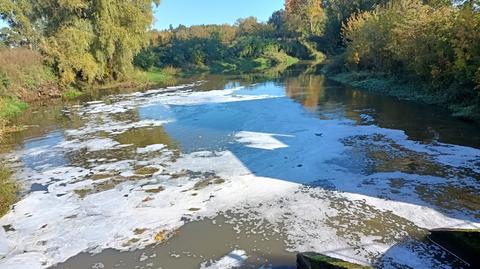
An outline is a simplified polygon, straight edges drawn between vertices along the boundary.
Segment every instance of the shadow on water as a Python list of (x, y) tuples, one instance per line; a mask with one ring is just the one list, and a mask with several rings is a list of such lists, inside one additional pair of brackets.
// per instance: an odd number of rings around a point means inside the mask
[[(214, 151), (229, 149), (254, 175), (310, 185), (425, 206), (433, 206), (451, 217), (476, 221), (480, 215), (480, 202), (477, 198), (479, 189), (460, 183), (466, 178), (480, 179), (480, 175), (468, 169), (450, 167), (433, 160), (431, 156), (411, 150), (381, 134), (376, 133), (365, 135), (346, 135), (336, 146), (341, 154), (328, 156), (337, 150), (334, 145), (339, 132), (350, 132), (357, 126), (369, 127), (374, 125), (402, 130), (412, 139), (426, 145), (441, 142), (479, 147), (478, 126), (454, 120), (446, 112), (434, 107), (402, 102), (392, 98), (340, 87), (321, 76), (308, 75), (288, 79), (284, 83), (265, 83), (241, 90), (238, 94), (265, 94), (281, 96), (285, 91), (290, 98), (284, 97), (234, 102), (181, 106), (172, 106), (172, 112), (177, 120), (164, 126), (167, 133), (182, 146), (182, 151), (186, 153), (204, 150)], [(254, 136), (269, 134), (280, 146), (273, 149), (245, 145), (237, 142), (235, 134), (242, 131), (253, 132)], [(138, 109), (141, 119), (155, 119), (162, 114), (162, 108), (149, 107)], [(314, 118), (341, 120), (333, 126)], [(377, 173), (398, 173), (384, 178), (369, 177)], [(311, 112), (304, 111), (302, 107), (292, 104), (291, 97)], [(354, 120), (353, 126), (341, 121), (345, 119)], [(259, 124), (255, 121), (260, 118), (266, 124)], [(443, 180), (437, 183), (432, 177)], [(294, 114), (294, 118), (289, 118), (289, 114)], [(286, 112), (284, 117), (277, 115)]]
[(449, 111), (439, 107), (400, 100), (396, 98), (352, 88), (327, 79), (323, 76), (308, 74), (295, 77), (286, 77), (285, 82), (285, 88), (288, 95), (302, 104), (308, 109), (316, 113), (321, 117), (332, 118), (346, 117), (360, 122), (365, 119), (364, 115), (368, 116), (369, 124), (374, 124), (383, 128), (403, 130), (412, 140), (428, 142), (435, 140), (439, 142), (480, 148), (479, 125), (469, 122), (465, 122), (451, 116)]
[[(409, 149), (381, 134), (359, 135), (354, 132), (338, 141), (336, 132), (349, 131), (356, 126), (371, 126), (404, 131), (409, 139), (425, 144), (445, 143), (480, 148), (479, 126), (454, 119), (444, 109), (412, 103), (343, 86), (318, 75), (303, 74), (258, 84), (238, 91), (245, 95), (269, 94), (278, 97), (273, 98), (225, 103), (217, 103), (197, 105), (173, 105), (168, 113), (175, 115), (175, 121), (160, 127), (132, 129), (113, 138), (121, 144), (132, 144), (136, 147), (144, 147), (153, 144), (165, 144), (170, 148), (187, 153), (204, 150), (230, 150), (254, 175), (278, 179), (317, 187), (424, 206), (438, 210), (448, 216), (465, 221), (478, 221), (480, 214), (479, 188), (469, 185), (467, 179), (479, 180), (480, 175), (474, 171), (442, 165), (428, 156)], [(151, 263), (168, 268), (196, 268), (205, 260), (218, 260), (236, 249), (248, 249), (250, 255), (245, 264), (251, 267), (272, 263), (273, 268), (294, 268), (294, 256), (286, 251), (283, 235), (267, 229), (257, 234), (237, 234), (228, 218), (217, 217), (214, 222), (207, 220), (186, 224), (177, 234), (163, 244), (131, 252), (122, 252), (107, 250), (98, 255), (80, 254), (57, 268), (85, 268), (100, 262), (104, 268), (125, 268), (148, 267)], [(43, 127), (24, 132), (12, 138), (11, 144), (42, 133), (79, 125), (78, 120), (68, 123), (69, 115), (58, 118), (59, 108), (55, 108), (46, 118), (50, 119)], [(198, 90), (208, 90), (249, 85), (250, 81), (212, 76)], [(406, 240), (388, 250), (377, 263), (387, 262), (393, 256), (399, 256), (403, 250), (416, 248), (431, 249), (431, 245)], [(273, 144), (266, 148), (238, 142), (238, 132), (247, 131), (255, 135), (266, 134)], [(162, 119), (166, 109), (161, 106), (139, 107), (133, 116), (139, 119)], [(47, 146), (62, 137), (61, 132), (53, 132), (43, 140), (28, 140), (24, 142), (25, 147), (35, 147), (42, 142)], [(86, 156), (76, 156), (63, 156), (57, 160), (63, 162), (83, 163)], [(111, 152), (111, 158), (132, 158), (127, 148), (122, 152)], [(106, 152), (98, 152), (88, 158), (105, 157)], [(377, 178), (371, 176), (379, 173), (398, 173)], [(347, 213), (339, 222), (349, 220)], [(25, 160), (25, 162), (41, 162), (45, 160)], [(385, 219), (379, 219), (376, 224), (385, 223)], [(259, 119), (266, 124), (255, 122)], [(35, 119), (42, 118), (40, 113)]]

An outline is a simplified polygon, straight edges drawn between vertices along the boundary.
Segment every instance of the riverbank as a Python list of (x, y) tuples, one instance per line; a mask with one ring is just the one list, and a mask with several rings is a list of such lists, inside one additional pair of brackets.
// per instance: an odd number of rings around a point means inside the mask
[(445, 94), (441, 95), (434, 92), (430, 91), (425, 87), (420, 84), (398, 79), (385, 74), (378, 74), (367, 72), (342, 72), (334, 74), (327, 74), (328, 78), (340, 83), (367, 91), (376, 92), (399, 98), (399, 99), (440, 106), (446, 108), (451, 112), (452, 116), (480, 123), (480, 111), (477, 105), (471, 100), (460, 102)]
[(15, 202), (16, 198), (17, 186), (12, 180), (12, 174), (10, 170), (6, 168), (3, 164), (0, 164), (0, 217), (7, 213), (11, 205)]
[[(119, 88), (126, 89), (148, 89), (157, 87), (174, 85), (179, 77), (184, 75), (181, 71), (170, 68), (146, 71), (137, 71), (130, 79), (118, 82), (99, 85), (77, 85), (77, 87), (62, 87), (50, 69), (44, 65), (40, 55), (30, 50), (20, 49), (0, 51), (0, 140), (2, 144), (6, 134), (21, 130), (23, 126), (17, 126), (13, 121), (31, 105), (36, 104), (50, 104), (62, 101), (72, 101), (96, 91), (105, 91)], [(0, 164), (0, 216), (5, 215), (16, 199), (17, 187), (12, 178), (12, 174), (7, 166)]]
[(55, 77), (47, 81), (39, 82), (36, 88), (25, 87), (25, 83), (31, 78), (16, 80), (15, 85), (9, 83), (0, 94), (0, 142), (6, 133), (17, 130), (19, 126), (12, 125), (12, 121), (24, 111), (28, 108), (30, 104), (49, 104), (64, 100), (69, 101), (75, 100), (87, 94), (97, 91), (105, 91), (117, 89), (148, 89), (158, 87), (174, 85), (178, 79), (185, 75), (179, 70), (167, 68), (159, 70), (141, 71), (137, 70), (131, 78), (126, 80), (103, 84), (89, 85), (77, 85), (74, 87), (62, 87)]

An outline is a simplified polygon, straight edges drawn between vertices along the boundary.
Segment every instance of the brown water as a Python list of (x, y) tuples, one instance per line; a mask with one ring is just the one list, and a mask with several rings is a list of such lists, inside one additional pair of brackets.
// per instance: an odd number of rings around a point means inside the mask
[[(17, 121), (27, 128), (10, 136), (2, 147), (6, 160), (16, 167), (23, 190), (22, 202), (0, 222), (6, 229), (4, 237), (17, 249), (3, 255), (0, 248), (0, 268), (9, 266), (15, 256), (24, 265), (33, 260), (20, 253), (40, 253), (41, 267), (63, 262), (52, 268), (196, 268), (221, 265), (222, 258), (237, 260), (242, 268), (295, 268), (295, 251), (317, 251), (352, 261), (373, 264), (379, 267), (447, 268), (464, 266), (460, 261), (422, 239), (429, 228), (452, 227), (480, 227), (480, 126), (453, 118), (441, 108), (409, 102), (344, 86), (314, 74), (295, 74), (276, 79), (211, 76), (202, 77), (203, 82), (181, 88), (133, 95), (120, 92), (111, 95), (87, 97), (84, 101), (101, 100), (93, 103), (79, 102), (32, 108)], [(231, 89), (241, 87), (225, 95), (215, 90)]]
[(228, 217), (221, 216), (211, 220), (204, 220), (187, 224), (177, 231), (175, 236), (166, 242), (140, 250), (129, 252), (121, 252), (114, 250), (107, 250), (97, 255), (83, 254), (76, 256), (63, 265), (55, 268), (87, 268), (96, 264), (103, 264), (105, 268), (198, 268), (199, 264), (208, 265), (209, 261), (218, 260), (227, 255), (233, 249), (249, 249), (250, 255), (242, 267), (249, 268), (258, 268), (264, 265), (268, 265), (277, 268), (295, 268), (295, 256), (285, 250), (284, 238), (279, 232), (267, 225), (255, 226), (246, 225), (250, 231), (243, 233), (238, 233)]

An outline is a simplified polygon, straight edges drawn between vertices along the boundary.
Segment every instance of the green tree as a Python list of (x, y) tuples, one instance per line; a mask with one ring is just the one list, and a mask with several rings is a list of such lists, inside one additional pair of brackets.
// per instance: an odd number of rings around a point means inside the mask
[(272, 26), (276, 36), (279, 37), (286, 37), (290, 35), (289, 30), (288, 32), (287, 26), (285, 10), (278, 10), (273, 13), (269, 19), (268, 24)]
[(94, 1), (76, 0), (0, 0), (0, 16), (10, 24), (11, 36), (40, 50), (59, 75), (63, 83), (67, 84), (77, 80), (89, 82), (121, 79), (126, 77), (133, 68), (132, 61), (135, 54), (149, 42), (147, 31), (153, 20), (152, 3), (159, 5), (159, 0), (98, 0)]
[(325, 29), (325, 33), (322, 42), (325, 49), (331, 52), (337, 51), (344, 47), (341, 36), (341, 31), (342, 25), (346, 23), (349, 18), (354, 14), (372, 10), (379, 5), (385, 4), (388, 0), (325, 0), (324, 2), (327, 18)]
[(453, 42), (455, 54), (455, 62), (454, 66), (456, 78), (464, 85), (470, 86), (473, 84), (479, 96), (480, 94), (480, 18), (480, 14), (474, 3), (468, 2), (460, 10), (453, 31), (455, 34), (455, 38)]
[(355, 14), (349, 18), (343, 27), (342, 35), (347, 45), (346, 56), (347, 65), (352, 69), (356, 69), (387, 73), (398, 78), (402, 78), (420, 85), (455, 107), (457, 115), (476, 117), (480, 114), (480, 12), (477, 1), (467, 1), (461, 4), (453, 4), (446, 1), (392, 0), (390, 2), (373, 10)]
[(326, 20), (326, 16), (323, 5), (321, 0), (285, 0), (285, 16), (288, 28), (292, 31), (298, 34), (300, 37), (305, 38), (311, 36), (320, 36), (323, 34)]

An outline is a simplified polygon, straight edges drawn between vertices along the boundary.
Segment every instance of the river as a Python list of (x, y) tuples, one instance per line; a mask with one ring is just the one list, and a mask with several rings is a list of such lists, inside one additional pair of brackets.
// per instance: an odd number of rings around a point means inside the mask
[(295, 252), (314, 251), (362, 264), (385, 268), (457, 268), (463, 263), (423, 238), (431, 228), (480, 228), (480, 126), (450, 117), (442, 108), (405, 101), (344, 86), (314, 74), (293, 74), (281, 78), (271, 79), (247, 77), (205, 76), (178, 86), (139, 92), (117, 92), (113, 94), (92, 96), (81, 102), (33, 107), (17, 121), (26, 129), (11, 135), (1, 149), (2, 157), (14, 170), (22, 191), (19, 202), (0, 221), (0, 268), (295, 268)]

